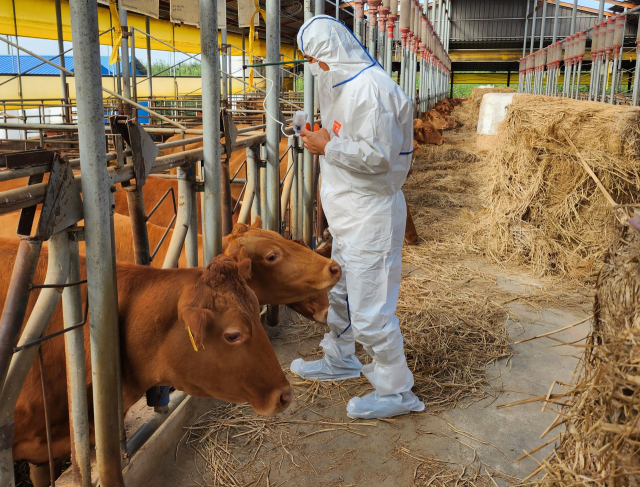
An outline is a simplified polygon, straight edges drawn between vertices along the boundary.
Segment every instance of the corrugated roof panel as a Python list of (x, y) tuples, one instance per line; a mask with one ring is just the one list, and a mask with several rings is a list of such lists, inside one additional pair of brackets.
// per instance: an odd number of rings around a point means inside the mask
[[(59, 75), (60, 70), (30, 55), (20, 55), (19, 59), (20, 67), (20, 73), (28, 75)], [(0, 75), (13, 75), (18, 74), (18, 57), (14, 55), (0, 55)], [(101, 72), (103, 76), (114, 75), (116, 71), (116, 64), (109, 66), (109, 56), (100, 56), (101, 66)], [(65, 68), (73, 72), (74, 68), (73, 56), (64, 56), (65, 62)], [(146, 75), (146, 71), (143, 66), (138, 60), (137, 65), (137, 74), (142, 76)], [(41, 56), (55, 64), (59, 64), (59, 56)]]

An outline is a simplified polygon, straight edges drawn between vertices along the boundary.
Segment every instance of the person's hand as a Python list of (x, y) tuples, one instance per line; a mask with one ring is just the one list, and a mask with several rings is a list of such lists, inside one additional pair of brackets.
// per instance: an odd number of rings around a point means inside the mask
[(308, 149), (313, 155), (325, 155), (325, 148), (330, 139), (330, 134), (325, 128), (321, 128), (320, 130), (313, 132), (305, 128), (300, 132), (303, 139), (304, 147)]

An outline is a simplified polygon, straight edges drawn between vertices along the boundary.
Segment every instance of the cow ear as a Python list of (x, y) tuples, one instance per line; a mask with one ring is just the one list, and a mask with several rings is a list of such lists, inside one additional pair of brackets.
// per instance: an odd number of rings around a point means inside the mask
[(222, 253), (226, 253), (226, 251), (229, 246), (231, 242), (231, 238), (229, 236), (225, 236), (223, 237), (222, 238)]
[(236, 222), (234, 226), (233, 227), (231, 235), (233, 237), (237, 237), (247, 232), (249, 227), (245, 224), (244, 223)]
[(249, 258), (245, 258), (238, 262), (237, 261), (238, 271), (240, 275), (243, 279), (247, 280), (251, 278), (251, 259)]
[(307, 244), (305, 243), (303, 239), (292, 239), (292, 241), (304, 247), (309, 248)]
[(236, 263), (241, 260), (247, 257), (248, 255), (245, 248), (237, 240), (233, 240), (225, 249), (225, 255), (231, 258)]
[(189, 339), (194, 350), (198, 352), (201, 348), (204, 349), (204, 339), (207, 328), (213, 326), (214, 320), (214, 316), (212, 311), (208, 309), (189, 306), (180, 307), (178, 316), (180, 321), (182, 321), (184, 325)]
[(332, 250), (332, 244), (329, 244), (322, 248), (323, 249), (316, 250), (316, 253), (326, 258), (331, 258)]
[(257, 215), (254, 220), (252, 224), (251, 223), (251, 228), (255, 228), (262, 229), (262, 222), (261, 217)]

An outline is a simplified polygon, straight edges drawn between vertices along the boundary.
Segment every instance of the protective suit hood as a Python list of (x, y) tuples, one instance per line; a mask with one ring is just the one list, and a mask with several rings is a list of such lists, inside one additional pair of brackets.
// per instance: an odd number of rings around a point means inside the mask
[(341, 22), (332, 17), (321, 15), (308, 20), (300, 29), (297, 38), (298, 44), (302, 53), (325, 63), (330, 67), (330, 71), (321, 73), (317, 69), (315, 74), (318, 79), (327, 78), (327, 88), (334, 88), (357, 76), (363, 71), (378, 65), (349, 29)]

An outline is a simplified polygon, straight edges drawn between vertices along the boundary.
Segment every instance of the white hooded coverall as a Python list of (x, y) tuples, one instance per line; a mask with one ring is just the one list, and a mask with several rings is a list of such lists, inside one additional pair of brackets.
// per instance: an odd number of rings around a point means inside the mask
[[(406, 219), (406, 203), (401, 189), (409, 170), (413, 149), (413, 109), (408, 97), (362, 46), (350, 30), (341, 22), (329, 16), (317, 16), (305, 22), (298, 34), (298, 44), (302, 53), (327, 64), (331, 70), (325, 72), (315, 63), (309, 65), (317, 81), (322, 124), (330, 133), (330, 139), (320, 160), (322, 177), (321, 198), (333, 240), (332, 256), (344, 269), (340, 281), (329, 293), (330, 306), (327, 319), (331, 332), (326, 334), (321, 344), (325, 354), (323, 359), (313, 362), (296, 359), (290, 369), (301, 376), (323, 380), (332, 380), (359, 377), (361, 369), (376, 391), (362, 398), (352, 398), (347, 407), (349, 416), (370, 418), (391, 416), (424, 409), (424, 405), (411, 391), (414, 382), (404, 354), (403, 341), (396, 312), (401, 276), (401, 257)], [(355, 340), (359, 341), (374, 360), (364, 368), (355, 356)]]

